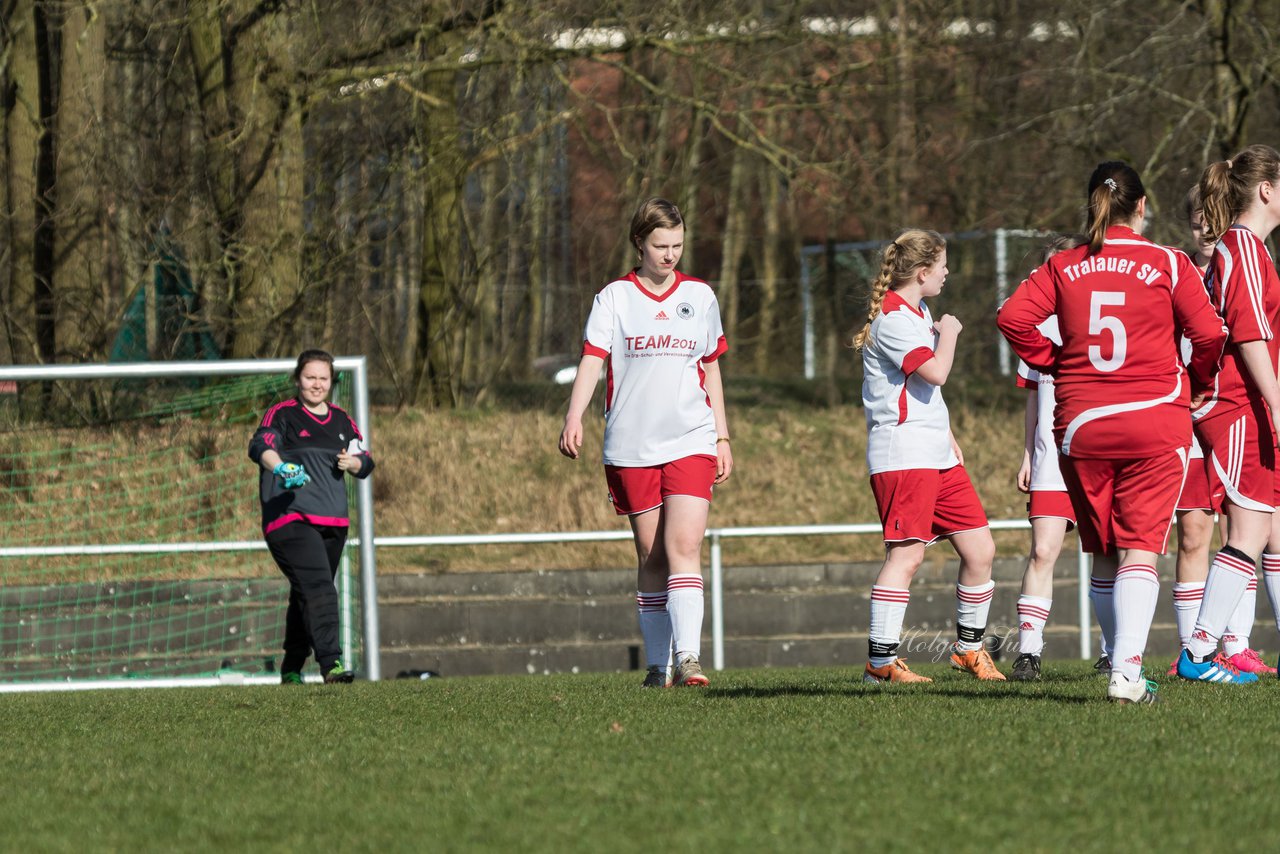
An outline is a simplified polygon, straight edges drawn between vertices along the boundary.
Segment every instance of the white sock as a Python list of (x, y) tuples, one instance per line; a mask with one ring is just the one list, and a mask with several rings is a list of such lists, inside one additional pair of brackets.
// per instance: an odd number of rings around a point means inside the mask
[(1256, 612), (1257, 588), (1257, 575), (1250, 581), (1236, 608), (1227, 622), (1222, 638), (1223, 652), (1228, 657), (1238, 654), (1249, 648), (1251, 634)]
[(1156, 606), (1159, 589), (1158, 575), (1153, 565), (1129, 564), (1117, 569), (1114, 588), (1115, 633), (1112, 660), (1113, 673), (1117, 670), (1131, 682), (1137, 681), (1141, 674), (1143, 656)]
[(1280, 554), (1263, 553), (1262, 558), (1264, 583), (1276, 622), (1277, 630), (1280, 631)]
[(1173, 587), (1173, 596), (1176, 622), (1180, 646), (1185, 647), (1189, 641), (1201, 606), (1205, 586), (1205, 582), (1176, 582)]
[(1051, 599), (1021, 594), (1017, 603), (1017, 611), (1019, 623), (1019, 650), (1021, 654), (1041, 655), (1043, 650), (1043, 633), (1050, 611), (1052, 603)]
[(1250, 558), (1228, 545), (1218, 552), (1210, 567), (1200, 611), (1191, 637), (1186, 647), (1190, 656), (1197, 662), (1206, 660), (1216, 652), (1218, 642), (1225, 630), (1226, 625), (1251, 579), (1255, 579), (1254, 564)]
[(868, 658), (872, 667), (883, 667), (894, 662), (898, 657), (898, 649), (901, 639), (901, 632), (910, 596), (909, 590), (872, 585), (868, 642), (869, 653)]
[(667, 608), (672, 627), (673, 643), (677, 661), (688, 655), (700, 657), (700, 644), (704, 610), (703, 591), (703, 581), (699, 574), (671, 575), (668, 580), (667, 593)]
[(1114, 578), (1100, 578), (1091, 576), (1089, 598), (1095, 614), (1101, 633), (1101, 654), (1110, 657), (1114, 646), (1115, 624), (1115, 616), (1113, 595), (1114, 585)]
[(956, 585), (957, 646), (962, 651), (973, 651), (981, 648), (986, 627), (995, 584), (992, 579), (983, 584), (975, 586)]
[(646, 652), (646, 667), (671, 667), (672, 628), (671, 619), (667, 611), (667, 592), (637, 592), (637, 603), (638, 617)]

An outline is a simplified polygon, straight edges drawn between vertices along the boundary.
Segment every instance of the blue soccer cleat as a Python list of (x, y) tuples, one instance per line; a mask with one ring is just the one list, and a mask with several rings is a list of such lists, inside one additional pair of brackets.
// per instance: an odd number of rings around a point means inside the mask
[(1201, 663), (1193, 662), (1186, 649), (1183, 649), (1177, 661), (1177, 676), (1190, 681), (1220, 684), (1248, 684), (1258, 682), (1257, 674), (1243, 672), (1232, 665), (1220, 654), (1209, 660)]

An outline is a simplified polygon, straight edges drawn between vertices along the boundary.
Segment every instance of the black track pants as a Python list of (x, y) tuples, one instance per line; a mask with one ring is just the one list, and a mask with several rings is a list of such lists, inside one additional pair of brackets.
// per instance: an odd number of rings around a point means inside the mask
[(314, 526), (305, 522), (292, 522), (267, 534), (266, 541), (273, 557), (290, 584), (281, 672), (300, 672), (312, 650), (323, 674), (329, 671), (342, 654), (339, 638), (338, 598), (334, 580), (347, 535), (347, 527)]

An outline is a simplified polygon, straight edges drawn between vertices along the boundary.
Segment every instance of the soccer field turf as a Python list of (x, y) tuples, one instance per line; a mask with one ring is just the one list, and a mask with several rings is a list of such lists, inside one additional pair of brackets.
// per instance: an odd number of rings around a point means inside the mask
[(1270, 810), (1279, 775), (1272, 751), (1280, 681), (1244, 687), (1198, 686), (1164, 680), (1156, 707), (1116, 707), (1104, 702), (1105, 684), (1085, 663), (1047, 663), (1040, 684), (984, 684), (935, 664), (915, 668), (938, 681), (905, 689), (854, 683), (855, 668), (724, 671), (706, 689), (640, 690), (641, 674), (441, 679), (328, 686), (129, 690), (5, 696), (5, 798), (0, 837), (6, 850), (205, 849), (494, 851), (1011, 850), (1271, 849), (1276, 845)]

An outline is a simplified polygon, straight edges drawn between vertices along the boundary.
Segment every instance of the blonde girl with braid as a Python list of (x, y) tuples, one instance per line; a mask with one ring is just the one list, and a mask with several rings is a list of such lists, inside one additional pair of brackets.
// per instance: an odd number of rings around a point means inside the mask
[(873, 284), (867, 323), (852, 342), (862, 354), (864, 366), (863, 401), (868, 427), (867, 457), (872, 489), (883, 526), (886, 557), (871, 592), (868, 660), (862, 680), (873, 683), (915, 683), (932, 681), (912, 671), (898, 654), (911, 581), (923, 560), (926, 547), (941, 538), (948, 539), (961, 559), (956, 592), (957, 639), (950, 649), (951, 665), (982, 680), (1004, 681), (983, 645), (994, 585), (991, 578), (994, 547), (985, 512), (963, 464), (963, 456), (951, 432), (947, 408), (940, 392), (952, 369), (961, 322), (948, 313), (935, 322), (924, 300), (941, 294), (948, 272), (945, 240), (937, 232), (908, 228), (883, 248), (879, 273)]

